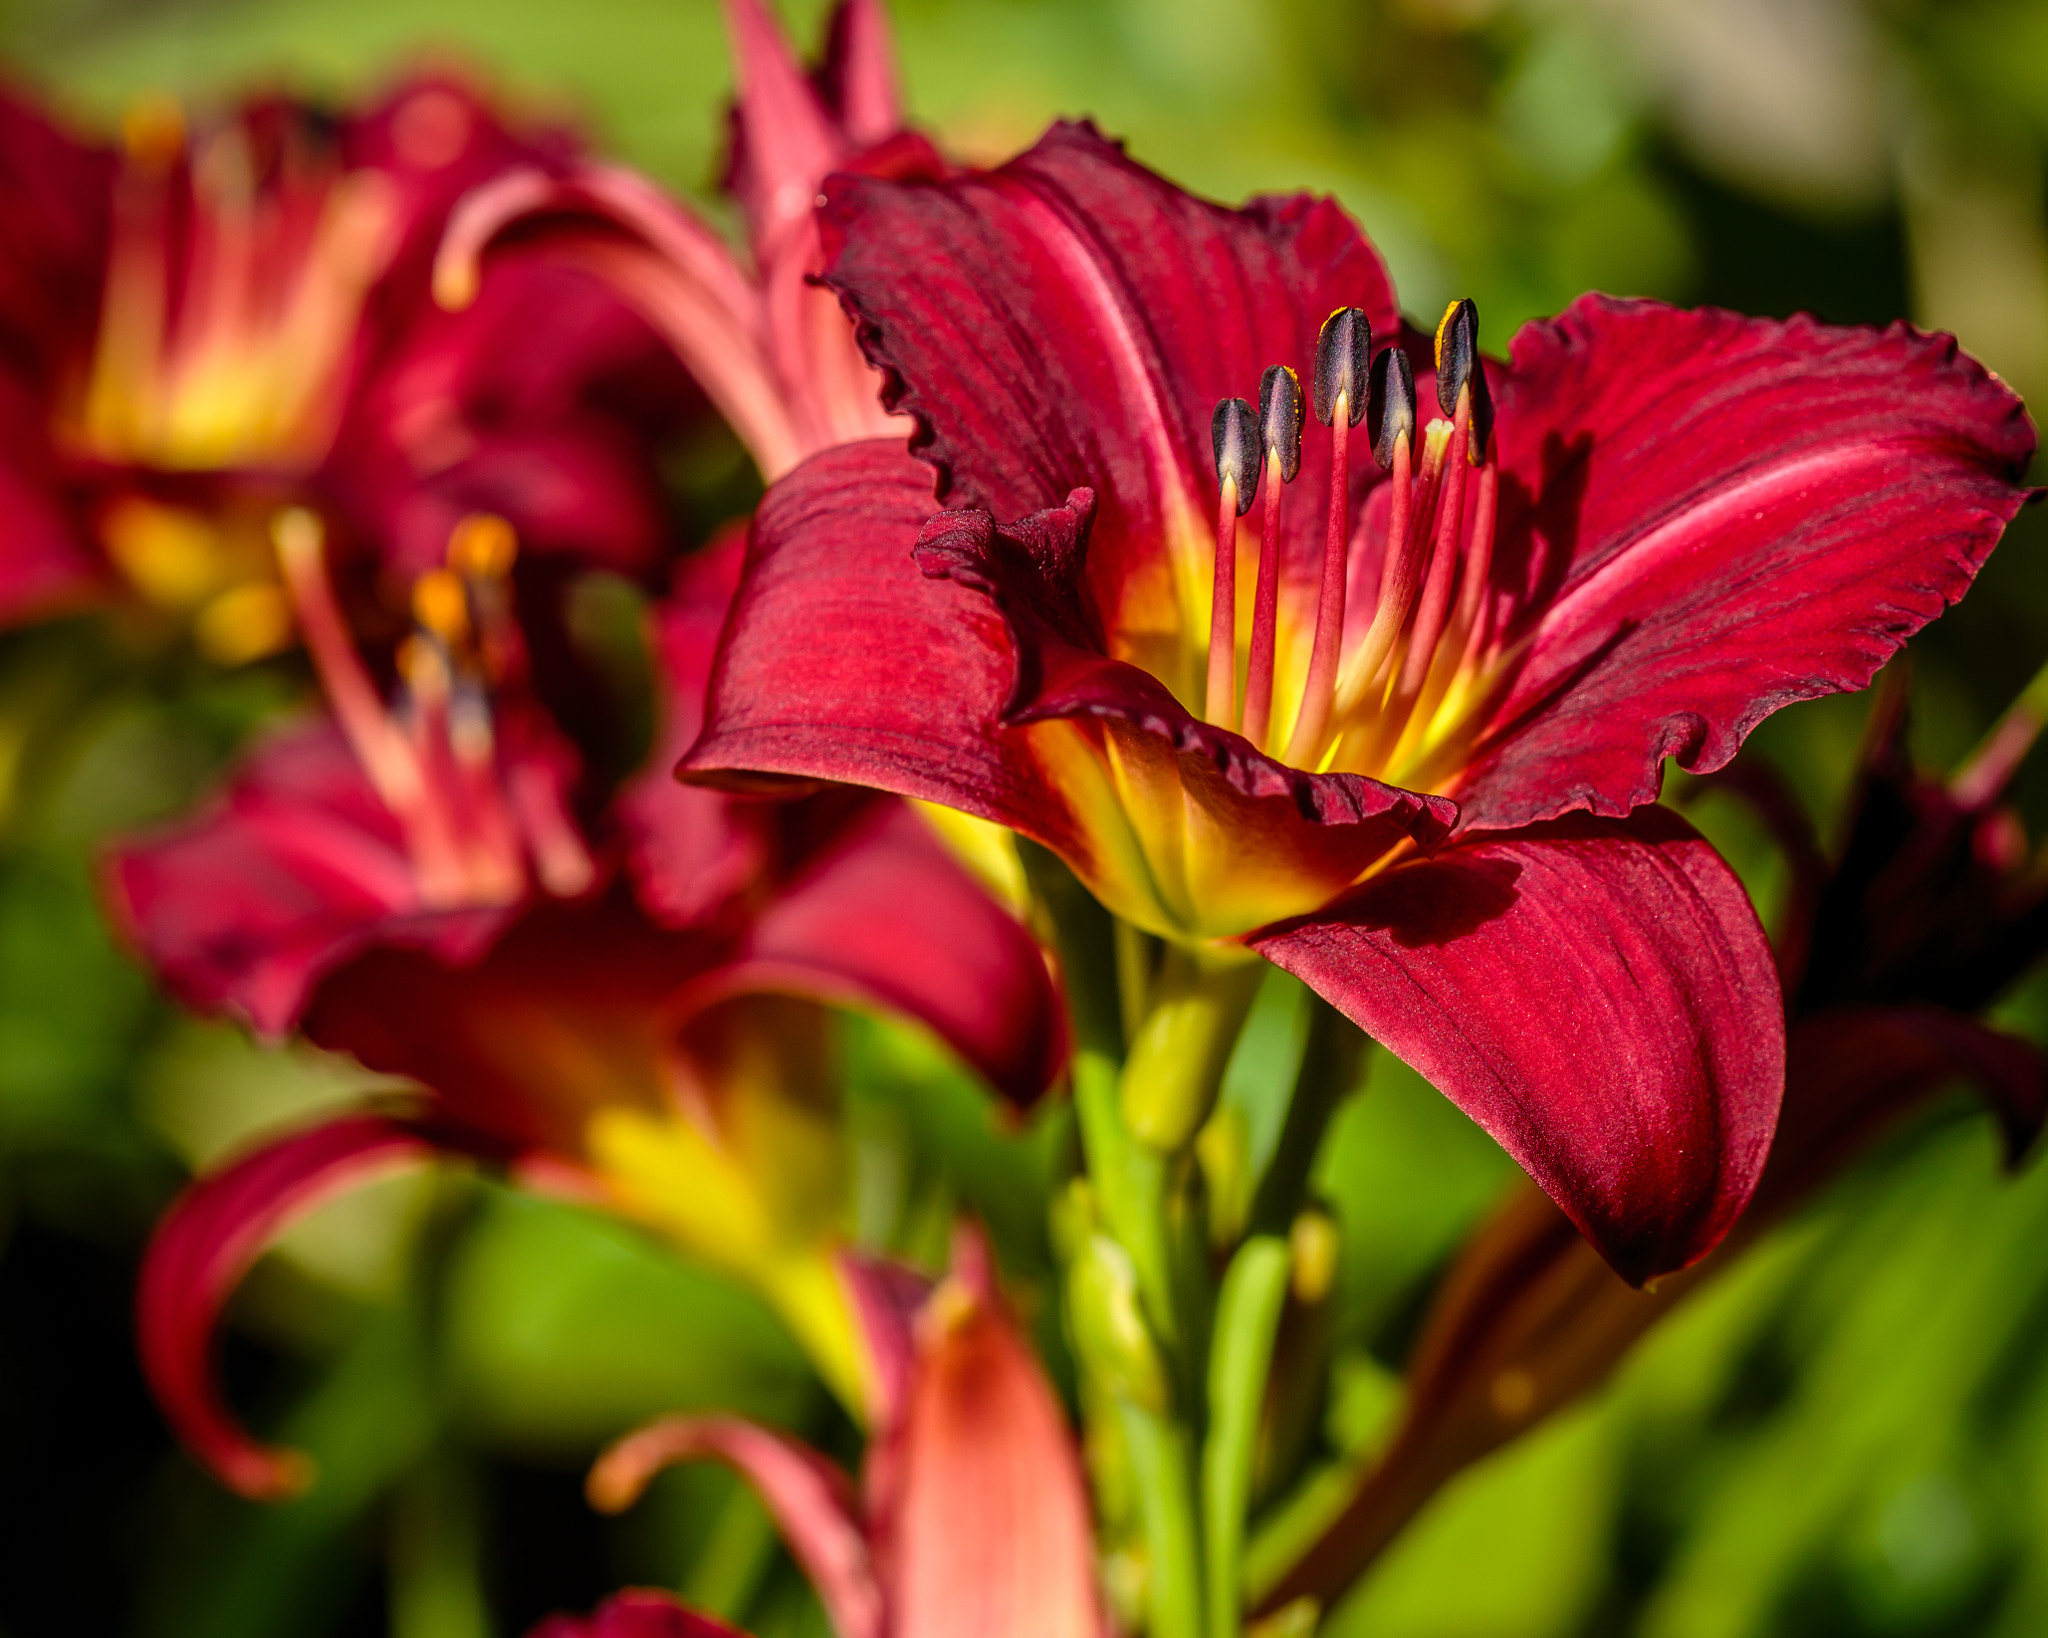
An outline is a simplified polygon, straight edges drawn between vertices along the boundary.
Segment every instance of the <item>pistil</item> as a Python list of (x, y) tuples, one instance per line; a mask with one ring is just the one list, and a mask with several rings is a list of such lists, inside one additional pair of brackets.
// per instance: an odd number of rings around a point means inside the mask
[(1261, 433), (1265, 454), (1267, 488), (1247, 676), (1243, 736), (1263, 750), (1270, 726), (1275, 660), (1280, 562), (1280, 508), (1283, 486), (1299, 476), (1302, 396), (1298, 377), (1284, 365), (1268, 367), (1261, 382)]
[[(1239, 397), (1219, 400), (1212, 417), (1212, 439), (1220, 491), (1213, 575), (1205, 712), (1207, 722), (1227, 728), (1235, 721), (1235, 692), (1236, 535), (1238, 518), (1249, 509), (1259, 486), (1258, 434), (1251, 405)], [(1269, 491), (1268, 512), (1274, 504)]]
[(1361, 309), (1346, 306), (1330, 314), (1319, 336), (1314, 382), (1314, 408), (1318, 421), (1332, 429), (1331, 486), (1325, 549), (1312, 650), (1302, 702), (1286, 756), (1290, 763), (1306, 766), (1322, 746), (1333, 706), (1341, 656), (1347, 571), (1348, 525), (1348, 437), (1366, 410), (1371, 338), (1369, 320)]

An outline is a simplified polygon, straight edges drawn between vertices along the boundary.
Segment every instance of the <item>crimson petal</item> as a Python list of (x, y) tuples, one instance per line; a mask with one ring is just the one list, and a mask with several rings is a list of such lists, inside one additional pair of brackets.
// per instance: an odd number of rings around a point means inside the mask
[(985, 597), (966, 588), (921, 577), (909, 554), (933, 508), (930, 471), (891, 441), (875, 440), (821, 452), (769, 491), (756, 515), (746, 568), (721, 642), (701, 737), (681, 766), (735, 784), (754, 772), (868, 785), (949, 805), (1033, 835), (1059, 852), (1079, 851), (1082, 840), (1063, 820), (1064, 807), (1019, 739), (999, 726), (1014, 667), (1000, 617)]
[(659, 1470), (680, 1461), (711, 1459), (725, 1463), (749, 1482), (764, 1503), (819, 1596), (839, 1638), (882, 1638), (886, 1630), (881, 1593), (874, 1578), (866, 1542), (856, 1517), (853, 1489), (845, 1474), (824, 1456), (785, 1436), (735, 1418), (671, 1416), (646, 1425), (612, 1445), (592, 1468), (586, 1488), (594, 1506), (615, 1513), (632, 1504)]
[(900, 803), (876, 803), (757, 913), (732, 959), (700, 978), (674, 1004), (672, 1015), (682, 1028), (692, 1014), (734, 994), (779, 991), (843, 1005), (878, 1006), (926, 1024), (1005, 1097), (1020, 1105), (1033, 1101), (1064, 1068), (1067, 1046), (1065, 1015), (1042, 954), (1030, 934), (955, 861), (926, 822)]
[(1424, 1075), (1490, 1133), (1544, 1187), (1616, 1269), (1633, 1284), (1690, 1263), (1714, 1246), (1751, 1197), (1770, 1141), (1784, 1082), (1784, 1020), (1766, 940), (1739, 882), (1709, 846), (1672, 813), (1650, 808), (1623, 822), (1580, 817), (1451, 846), (1434, 858), (1393, 868), (1329, 911), (1248, 942), (1310, 985)]
[(614, 803), (614, 818), (626, 840), (626, 867), (641, 907), (664, 926), (682, 927), (704, 922), (763, 872), (770, 861), (770, 840), (761, 806), (676, 780), (672, 769), (701, 733), (712, 656), (739, 574), (742, 541), (736, 535), (682, 561), (671, 595), (654, 608), (650, 623), (658, 680), (659, 731), (644, 769), (623, 787)]
[[(916, 418), (913, 446), (938, 469), (940, 495), (1011, 520), (1091, 485), (1103, 498), (1089, 574), (1111, 623), (1159, 629), (1163, 603), (1182, 596), (1170, 573), (1206, 581), (1215, 499), (1209, 420), (1218, 398), (1250, 392), (1267, 365), (1311, 366), (1319, 325), (1335, 306), (1360, 305), (1384, 334), (1398, 323), (1392, 288), (1379, 258), (1338, 206), (1305, 196), (1255, 200), (1237, 212), (1195, 198), (1133, 162), (1089, 124), (1061, 124), (1000, 170), (935, 183), (840, 177), (828, 181), (820, 214), (829, 261), (825, 278), (854, 316), (863, 350), (889, 379), (883, 402)], [(1283, 525), (1288, 584), (1313, 583), (1322, 540), (1313, 507), (1295, 506)], [(1310, 493), (1328, 485), (1327, 446), (1310, 439), (1301, 486)]]
[(431, 912), (421, 906), (401, 832), (335, 726), (325, 719), (283, 729), (255, 751), (214, 804), (194, 819), (113, 849), (102, 872), (105, 895), (116, 923), (180, 998), (201, 1010), (235, 1012), (268, 1037), (282, 1035), (295, 1024), (318, 980), (374, 941), (422, 948), (449, 962), (475, 957), (503, 927), (517, 907)]
[(1655, 798), (1664, 756), (1698, 772), (1723, 766), (1762, 718), (1796, 700), (1863, 687), (1907, 637), (1958, 599), (2029, 492), (2019, 486), (2036, 441), (2018, 396), (1945, 338), (1897, 324), (1881, 332), (1585, 296), (1556, 319), (1524, 327), (1494, 379), (1503, 474), (1495, 585), (1522, 656), (1457, 792), (1466, 827), (1500, 829), (1581, 807), (1616, 815)]
[(366, 1113), (348, 1115), (263, 1147), (192, 1184), (159, 1222), (138, 1276), (136, 1323), (141, 1364), (152, 1391), (177, 1436), (224, 1484), (252, 1500), (278, 1500), (300, 1491), (311, 1478), (311, 1463), (302, 1453), (259, 1444), (237, 1425), (221, 1398), (212, 1368), (212, 1344), (220, 1310), (246, 1271), (283, 1226), (332, 1197), (392, 1171), (418, 1165), (450, 1150), (475, 1153), (477, 1141), (421, 1120)]

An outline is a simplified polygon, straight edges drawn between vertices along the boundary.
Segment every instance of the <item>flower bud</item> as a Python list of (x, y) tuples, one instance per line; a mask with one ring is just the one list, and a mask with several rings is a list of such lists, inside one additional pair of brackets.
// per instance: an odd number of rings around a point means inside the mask
[(1090, 1233), (1069, 1266), (1067, 1284), (1068, 1311), (1075, 1350), (1084, 1369), (1108, 1394), (1159, 1415), (1171, 1405), (1168, 1378), (1140, 1304), (1135, 1268), (1127, 1252), (1106, 1234)]

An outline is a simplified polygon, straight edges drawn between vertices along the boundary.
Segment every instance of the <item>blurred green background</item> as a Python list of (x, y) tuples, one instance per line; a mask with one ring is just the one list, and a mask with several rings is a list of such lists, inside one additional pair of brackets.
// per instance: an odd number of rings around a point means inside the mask
[[(850, 1453), (852, 1439), (760, 1304), (612, 1224), (461, 1176), (392, 1184), (323, 1212), (262, 1267), (237, 1306), (226, 1365), (237, 1405), (323, 1457), (323, 1483), (303, 1502), (261, 1510), (224, 1497), (168, 1445), (134, 1371), (126, 1305), (140, 1239), (186, 1172), (242, 1137), (353, 1095), (359, 1073), (178, 1017), (106, 938), (93, 905), (93, 854), (108, 833), (185, 807), (290, 686), (278, 672), (220, 674), (104, 620), (0, 637), (0, 1633), (482, 1638), (632, 1579), (679, 1586), (774, 1637), (825, 1629), (756, 1507), (714, 1472), (673, 1475), (625, 1521), (600, 1522), (582, 1507), (579, 1468), (600, 1441), (657, 1410), (718, 1403), (781, 1421)], [(957, 153), (999, 157), (1058, 114), (1088, 113), (1177, 180), (1222, 197), (1304, 187), (1335, 191), (1382, 245), (1411, 313), (1476, 296), (1490, 345), (1586, 288), (1947, 329), (2023, 390), (2048, 395), (2048, 4), (2041, 0), (1281, 0), (894, 0), (911, 109)], [(1990, 1125), (1960, 1097), (1923, 1116), (1652, 1338), (1609, 1393), (1458, 1481), (1328, 1626), (1359, 1638), (2031, 1634), (2048, 1633), (2048, 1168), (2001, 1175)], [(713, 0), (0, 0), (0, 48), (15, 75), (86, 122), (106, 122), (144, 88), (208, 98), (274, 84), (342, 99), (423, 58), (467, 64), (524, 105), (577, 118), (601, 146), (712, 203), (729, 69)], [(1377, 1058), (1330, 1140), (1319, 1175), (1345, 1226), (1344, 1359), (1332, 1437), (1370, 1436), (1434, 1275), (1513, 1175), (1492, 1145), (1398, 1065)], [(956, 1200), (984, 1210), (1026, 1288), (1045, 1257), (1037, 1188), (1058, 1131), (995, 1136), (969, 1090), (913, 1040), (851, 1026), (864, 1229), (880, 1240), (926, 1240)], [(2027, 514), (1964, 605), (1913, 645), (1916, 748), (1931, 765), (1953, 763), (2048, 654), (2042, 517)], [(1826, 824), (1841, 801), (1866, 702), (1840, 699), (1784, 713), (1759, 736)], [(1768, 899), (1771, 874), (1739, 815), (1708, 810), (1709, 824)], [(2048, 996), (2023, 989), (2001, 1018), (2048, 1040)], [(2036, 835), (2048, 828), (2048, 779), (2022, 787)], [(821, 4), (785, 8), (798, 39), (816, 39)]]

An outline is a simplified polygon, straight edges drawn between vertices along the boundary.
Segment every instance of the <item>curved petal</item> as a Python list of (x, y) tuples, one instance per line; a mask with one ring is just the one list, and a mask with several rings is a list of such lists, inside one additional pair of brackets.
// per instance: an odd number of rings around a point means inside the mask
[(1690, 1263), (1717, 1243), (1747, 1202), (1764, 1163), (1784, 1083), (1784, 1023), (1770, 950), (1740, 882), (1704, 841), (1667, 810), (1649, 809), (1623, 821), (1577, 818), (1452, 845), (1434, 858), (1390, 869), (1331, 911), (1247, 942), (1301, 978), (1431, 1081), (1495, 1137), (1550, 1194), (1623, 1277), (1635, 1283)]
[(673, 590), (650, 614), (650, 634), (657, 668), (659, 728), (643, 769), (623, 786), (613, 804), (614, 818), (626, 842), (626, 868), (640, 905), (663, 926), (685, 927), (706, 921), (767, 869), (773, 853), (763, 806), (676, 779), (673, 769), (701, 733), (712, 658), (739, 573), (743, 539), (736, 533), (678, 564)]
[(311, 1462), (301, 1453), (257, 1444), (236, 1424), (220, 1396), (212, 1368), (212, 1340), (221, 1308), (247, 1270), (283, 1226), (334, 1196), (386, 1173), (419, 1164), (451, 1150), (476, 1153), (476, 1142), (418, 1120), (368, 1113), (351, 1115), (287, 1136), (196, 1181), (175, 1201), (158, 1225), (138, 1275), (136, 1319), (139, 1354), (150, 1388), (179, 1439), (226, 1485), (250, 1499), (277, 1500), (303, 1489), (312, 1477)]
[(656, 470), (656, 449), (666, 433), (705, 409), (704, 400), (663, 341), (634, 310), (592, 275), (534, 248), (501, 253), (476, 299), (453, 313), (424, 304), (357, 391), (321, 482), (333, 508), (407, 580), (443, 564), (451, 531), (467, 512), (493, 511), (513, 523), (523, 553), (560, 554), (641, 577), (667, 553), (669, 528)]
[(1799, 1200), (1836, 1172), (1892, 1121), (1944, 1087), (1962, 1079), (1976, 1089), (2000, 1125), (2010, 1165), (2028, 1152), (2048, 1117), (2048, 1060), (2036, 1044), (1935, 1005), (1834, 1007), (1796, 1020), (1789, 1034), (1787, 1095), (1780, 1129), (1757, 1195), (1757, 1209), (1777, 1212)]
[(667, 1042), (662, 1006), (673, 993), (718, 957), (715, 942), (650, 927), (616, 891), (591, 902), (538, 904), (479, 955), (458, 963), (442, 953), (387, 945), (361, 953), (320, 982), (304, 1012), (303, 1029), (317, 1045), (351, 1054), (372, 1069), (418, 1080), (462, 1121), (573, 1160), (583, 1157), (591, 1115), (602, 1108), (664, 1112), (671, 1098), (663, 1065)]
[(461, 308), (477, 298), (486, 249), (509, 232), (601, 277), (662, 336), (767, 473), (783, 472), (805, 453), (771, 359), (760, 292), (712, 230), (645, 180), (622, 167), (584, 166), (566, 178), (533, 169), (509, 174), (466, 197), (451, 218), (433, 270), (435, 295), (444, 307)]
[(1469, 829), (1505, 828), (1579, 807), (1614, 815), (1654, 799), (1665, 755), (1698, 772), (1722, 766), (1762, 718), (1795, 700), (1863, 687), (1904, 640), (1961, 595), (2028, 493), (2019, 485), (2036, 440), (2018, 397), (1944, 336), (1926, 336), (1902, 324), (1878, 332), (1586, 296), (1556, 319), (1524, 327), (1494, 379), (1503, 477), (1495, 579), (1516, 660), (1457, 794)]
[(1065, 1066), (1067, 1042), (1066, 1014), (1034, 938), (952, 857), (928, 825), (907, 807), (881, 802), (850, 822), (834, 842), (759, 910), (732, 957), (694, 982), (674, 1003), (671, 1015), (680, 1030), (699, 1012), (735, 994), (789, 992), (843, 1005), (880, 1006), (928, 1026), (1007, 1099), (1026, 1105), (1046, 1089)]
[(631, 1505), (660, 1470), (681, 1461), (711, 1459), (725, 1463), (749, 1482), (773, 1516), (790, 1549), (817, 1592), (839, 1638), (882, 1638), (886, 1630), (882, 1598), (873, 1575), (868, 1546), (855, 1515), (852, 1485), (843, 1472), (823, 1456), (785, 1436), (731, 1417), (675, 1417), (658, 1419), (612, 1445), (593, 1466), (586, 1488), (593, 1507), (615, 1513)]
[(850, 145), (762, 0), (722, 0), (737, 80), (732, 161), (726, 180), (745, 213), (757, 268), (770, 264), (793, 233), (801, 233), (810, 220), (819, 181), (839, 165)]
[(870, 1491), (877, 1537), (876, 1558), (889, 1606), (891, 1638), (1101, 1638), (1108, 1632), (1095, 1582), (1093, 1533), (1078, 1454), (1062, 1410), (1037, 1360), (976, 1265), (984, 1250), (939, 1287), (920, 1320), (920, 1343), (901, 1430), (892, 1444), (885, 1495)]
[(682, 763), (682, 771), (737, 783), (755, 773), (863, 784), (952, 806), (1024, 832), (1065, 853), (1081, 845), (1064, 805), (1020, 739), (998, 726), (1014, 664), (998, 615), (978, 592), (921, 576), (910, 555), (920, 528), (933, 511), (930, 470), (888, 441), (876, 440), (821, 452), (769, 491), (756, 513), (746, 566), (719, 649), (701, 737)]
[(234, 1012), (264, 1035), (279, 1036), (294, 1026), (318, 980), (375, 941), (421, 948), (444, 960), (473, 959), (504, 926), (517, 907), (435, 912), (422, 904), (400, 830), (333, 722), (323, 719), (281, 730), (245, 760), (218, 801), (194, 819), (114, 848), (101, 876), (110, 912), (126, 937), (176, 994), (196, 1008)]
[[(1003, 578), (1002, 568), (929, 540), (921, 555), (945, 574), (928, 579), (909, 556), (930, 506), (927, 470), (899, 450), (878, 442), (821, 453), (770, 491), (757, 514), (748, 561), (720, 649), (703, 734), (681, 767), (723, 781), (759, 772), (864, 784), (952, 806), (1027, 834), (1061, 855), (1116, 909), (1152, 929), (1229, 936), (1324, 902), (1402, 836), (1441, 837), (1452, 807), (1350, 775), (1313, 776), (1281, 768), (1235, 735), (1202, 727), (1138, 670), (1060, 641), (1061, 616), (1037, 616), (1028, 585), (999, 610), (984, 592)], [(1020, 684), (1060, 703), (1063, 719), (1003, 725)], [(1007, 607), (1034, 641), (1013, 639)]]
[[(1254, 394), (1264, 368), (1283, 363), (1308, 376), (1320, 327), (1334, 307), (1360, 305), (1383, 335), (1398, 323), (1392, 289), (1378, 256), (1334, 203), (1307, 198), (1261, 199), (1236, 212), (1194, 198), (1135, 163), (1088, 125), (1057, 125), (1029, 152), (997, 170), (930, 184), (838, 177), (825, 185), (826, 279), (855, 317), (862, 346), (889, 379), (883, 402), (917, 419), (913, 446), (938, 468), (940, 495), (1005, 519), (1022, 517), (1086, 485), (1103, 497), (1088, 574), (1116, 655), (1177, 678), (1183, 655), (1205, 645), (1217, 496), (1209, 427), (1219, 397)], [(1298, 500), (1282, 515), (1288, 587), (1312, 603), (1322, 544), (1321, 496), (1329, 487), (1328, 439), (1307, 440)]]
[(815, 77), (821, 97), (856, 147), (878, 145), (900, 130), (904, 124), (901, 94), (886, 14), (880, 0), (839, 0), (829, 23), (823, 59)]
[(740, 1630), (682, 1605), (672, 1594), (652, 1589), (628, 1589), (613, 1596), (586, 1617), (559, 1614), (547, 1618), (529, 1632), (526, 1638), (747, 1638)]

